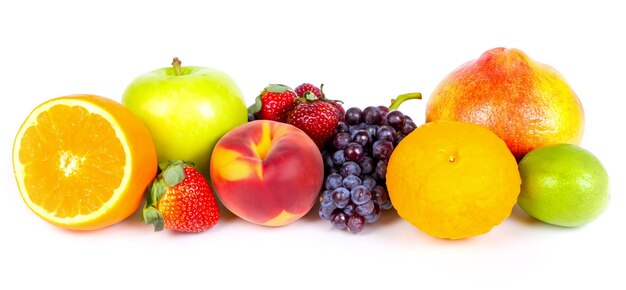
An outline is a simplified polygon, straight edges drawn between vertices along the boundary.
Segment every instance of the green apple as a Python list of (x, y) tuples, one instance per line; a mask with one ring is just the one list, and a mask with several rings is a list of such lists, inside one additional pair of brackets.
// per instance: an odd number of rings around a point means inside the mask
[(139, 76), (130, 83), (123, 94), (122, 103), (144, 122), (152, 135), (157, 151), (159, 163), (170, 160), (184, 160), (193, 162), (200, 171), (208, 178), (210, 159), (214, 146), (221, 137), (233, 128), (247, 122), (247, 110), (241, 91), (233, 79), (226, 74), (218, 70), (206, 67), (190, 66), (181, 67), (180, 61), (175, 57), (171, 67), (158, 69)]

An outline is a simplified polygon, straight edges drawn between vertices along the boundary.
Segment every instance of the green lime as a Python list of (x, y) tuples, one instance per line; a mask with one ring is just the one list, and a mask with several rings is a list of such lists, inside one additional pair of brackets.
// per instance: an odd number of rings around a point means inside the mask
[(595, 220), (607, 207), (610, 199), (608, 174), (599, 160), (590, 152), (576, 145), (564, 144), (558, 144), (537, 148), (525, 155), (519, 164), (520, 175), (522, 179), (521, 192), (518, 198), (518, 205), (531, 216), (544, 222), (556, 225), (570, 227), (581, 226)]

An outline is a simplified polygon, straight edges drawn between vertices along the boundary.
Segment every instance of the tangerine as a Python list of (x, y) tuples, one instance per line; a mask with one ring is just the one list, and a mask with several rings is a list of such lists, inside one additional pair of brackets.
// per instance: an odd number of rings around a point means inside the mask
[(502, 139), (485, 127), (476, 124), (454, 121), (439, 121), (425, 124), (415, 130), (404, 138), (393, 152), (389, 161), (386, 178), (388, 190), (392, 203), (401, 217), (429, 235), (440, 238), (457, 239), (470, 237), (486, 233), (510, 215), (519, 195), (521, 182), (516, 160)]
[(51, 223), (68, 229), (85, 230), (92, 230), (109, 226), (123, 220), (132, 214), (142, 202), (145, 189), (156, 175), (157, 163), (156, 151), (151, 136), (143, 123), (126, 108), (113, 100), (93, 95), (73, 95), (49, 100), (36, 107), (25, 120), (15, 138), (13, 149), (13, 168), (19, 191), (26, 205), (41, 218)]

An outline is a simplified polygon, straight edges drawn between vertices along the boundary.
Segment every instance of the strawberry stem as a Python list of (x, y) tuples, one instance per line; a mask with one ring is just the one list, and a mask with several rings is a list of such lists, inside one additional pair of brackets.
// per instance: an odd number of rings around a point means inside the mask
[(162, 213), (158, 210), (158, 202), (170, 187), (174, 187), (185, 179), (184, 166), (194, 166), (193, 162), (189, 162), (178, 160), (173, 160), (158, 164), (161, 171), (147, 188), (145, 194), (146, 202), (142, 211), (142, 215), (141, 217), (144, 223), (154, 225), (155, 231), (161, 231), (164, 227), (164, 221)]
[(175, 56), (172, 62), (172, 65), (174, 69), (175, 73), (176, 76), (180, 76), (182, 75), (181, 66), (182, 62), (176, 57)]
[(266, 86), (256, 98), (255, 99), (255, 103), (248, 107), (248, 113), (253, 114), (255, 114), (261, 111), (263, 106), (262, 99), (265, 93), (271, 92), (272, 93), (282, 93), (286, 91), (291, 91), (293, 90), (289, 87), (285, 85), (279, 84), (271, 84), (267, 86)]
[(390, 104), (389, 109), (390, 111), (398, 109), (399, 107), (404, 101), (412, 99), (422, 99), (422, 94), (418, 92), (415, 93), (408, 93), (400, 95), (395, 99), (392, 99), (391, 106)]
[(289, 87), (285, 85), (279, 84), (271, 84), (267, 86), (266, 86), (264, 90), (264, 91), (278, 93), (282, 93), (286, 91), (291, 91), (293, 90)]
[(144, 223), (154, 225), (154, 230), (159, 231), (163, 230), (164, 226), (164, 221), (162, 213), (157, 209), (159, 200), (165, 193), (166, 187), (161, 177), (157, 177), (148, 187), (145, 194), (146, 202), (142, 211), (141, 218)]

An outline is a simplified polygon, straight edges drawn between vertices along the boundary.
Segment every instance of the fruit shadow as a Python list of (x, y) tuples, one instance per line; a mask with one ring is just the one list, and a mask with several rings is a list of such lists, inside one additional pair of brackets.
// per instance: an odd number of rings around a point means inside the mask
[(514, 222), (528, 227), (539, 228), (550, 231), (575, 231), (580, 229), (582, 227), (575, 227), (561, 226), (547, 223), (540, 220), (536, 219), (529, 215), (517, 204), (516, 204), (513, 209), (509, 219)]
[[(394, 209), (390, 210), (383, 210), (380, 217), (376, 222), (366, 225), (366, 230), (373, 231), (377, 228), (383, 228), (402, 221)], [(133, 231), (139, 230), (143, 232), (154, 227), (144, 223), (141, 216), (144, 205), (142, 204), (132, 215), (122, 222), (122, 226)], [(220, 220), (214, 231), (226, 225), (238, 223), (243, 220), (226, 208), (220, 200), (216, 199), (220, 214)], [(298, 219), (297, 223), (314, 224), (327, 224), (331, 229), (330, 222), (322, 219), (318, 214), (320, 205), (317, 201), (308, 213), (306, 213), (302, 218)]]
[(216, 197), (216, 199), (220, 214), (220, 223), (231, 223), (238, 220), (240, 218), (234, 214), (228, 209), (224, 206), (220, 199)]
[[(142, 211), (144, 207), (143, 203), (133, 214), (123, 221), (124, 227), (129, 227), (133, 229), (145, 229), (145, 227), (153, 227), (152, 225), (148, 225), (143, 222), (142, 217)], [(216, 198), (220, 214), (220, 219), (219, 223), (229, 223), (238, 219), (238, 217), (232, 213)]]
[(544, 223), (532, 217), (526, 213), (516, 204), (513, 208), (510, 216), (508, 218), (517, 223), (529, 226), (534, 226), (543, 225)]
[[(403, 222), (394, 209), (389, 210), (383, 210), (379, 219), (372, 223), (366, 224), (365, 229), (358, 234), (363, 236), (367, 232), (375, 232), (377, 228), (384, 228), (396, 223)], [(297, 222), (307, 223), (314, 224), (312, 223), (327, 225), (329, 229), (332, 229), (330, 222), (321, 218), (319, 215), (320, 202), (316, 202), (312, 209), (304, 216)]]
[[(209, 231), (196, 233), (186, 233), (168, 230), (161, 231), (160, 234), (172, 237), (187, 237), (202, 234), (206, 234), (207, 232), (214, 233), (221, 231), (230, 224), (240, 221), (238, 217), (233, 214), (220, 203), (218, 201), (218, 206), (220, 213), (220, 218), (218, 223), (212, 228)], [(155, 226), (144, 223), (141, 216), (143, 205), (131, 215), (118, 226), (118, 230), (123, 230), (135, 232), (137, 231), (146, 232), (153, 232)]]
[(153, 228), (154, 226), (145, 223), (142, 218), (142, 211), (144, 207), (144, 206), (143, 202), (140, 207), (130, 216), (123, 221), (123, 226), (126, 227), (130, 228), (134, 230), (143, 230), (147, 227), (149, 228)]

